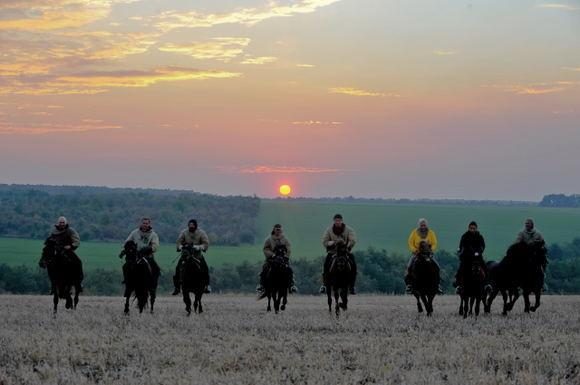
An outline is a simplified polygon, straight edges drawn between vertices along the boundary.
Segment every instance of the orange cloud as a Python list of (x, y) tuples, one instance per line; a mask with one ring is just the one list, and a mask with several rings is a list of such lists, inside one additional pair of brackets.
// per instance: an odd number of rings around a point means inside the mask
[(338, 173), (344, 171), (339, 169), (327, 168), (302, 167), (286, 166), (277, 166), (257, 165), (259, 166), (243, 167), (220, 167), (222, 171), (239, 173), (242, 174), (310, 174), (333, 173)]
[(569, 11), (575, 11), (580, 10), (580, 8), (566, 4), (556, 3), (543, 3), (545, 4), (540, 4), (536, 5), (537, 8), (552, 9), (562, 10)]
[(392, 97), (397, 98), (401, 96), (398, 94), (390, 93), (386, 93), (371, 91), (359, 89), (351, 87), (335, 87), (329, 89), (329, 92), (338, 94), (342, 94), (351, 96), (368, 97)]
[(221, 79), (239, 77), (241, 73), (222, 71), (204, 70), (176, 67), (160, 67), (147, 71), (131, 71), (89, 72), (80, 74), (60, 76), (36, 82), (26, 82), (16, 81), (11, 84), (0, 87), (0, 94), (56, 95), (77, 94), (93, 94), (105, 92), (113, 88), (123, 88), (146, 87), (162, 82), (170, 82), (191, 80)]
[(240, 63), (242, 64), (263, 65), (265, 64), (272, 63), (278, 60), (276, 57), (266, 56), (262, 57), (251, 57), (247, 58)]
[(433, 52), (434, 55), (439, 56), (448, 56), (455, 55), (456, 53), (456, 51), (449, 51), (441, 50), (437, 50)]
[(333, 126), (342, 125), (343, 123), (344, 122), (336, 121), (323, 121), (313, 120), (310, 120), (306, 121), (295, 121), (291, 123), (294, 125), (315, 126)]
[(566, 81), (558, 81), (554, 82), (550, 82), (526, 84), (498, 85), (484, 85), (485, 88), (496, 88), (508, 93), (512, 93), (518, 95), (542, 95), (562, 92), (572, 87), (580, 85), (580, 82)]
[(267, 9), (247, 8), (235, 12), (218, 14), (203, 14), (196, 12), (185, 12), (173, 11), (165, 12), (154, 18), (156, 27), (164, 31), (168, 31), (178, 28), (189, 28), (212, 27), (216, 25), (227, 24), (238, 24), (253, 25), (272, 18), (287, 17), (315, 12), (318, 8), (325, 7), (338, 2), (342, 0), (303, 0), (291, 5), (277, 5), (274, 3)]
[(16, 125), (8, 124), (4, 122), (0, 122), (0, 135), (43, 135), (59, 133), (81, 133), (93, 131), (98, 131), (118, 129), (123, 127), (119, 125), (109, 125), (103, 124), (99, 125), (93, 124), (53, 124), (49, 123), (34, 125), (35, 124), (23, 125)]
[(213, 59), (225, 61), (228, 61), (242, 54), (245, 47), (249, 45), (251, 39), (242, 37), (216, 37), (207, 42), (196, 42), (189, 44), (178, 44), (168, 43), (158, 48), (160, 51), (184, 54), (199, 59)]

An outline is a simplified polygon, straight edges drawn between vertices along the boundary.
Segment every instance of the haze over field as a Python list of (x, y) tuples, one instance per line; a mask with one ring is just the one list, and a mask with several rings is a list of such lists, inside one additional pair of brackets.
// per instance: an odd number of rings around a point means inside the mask
[(443, 197), (538, 200), (547, 192), (579, 192), (580, 136), (580, 1), (482, 1), (288, 0), (198, 1), (194, 2), (143, 0), (7, 0), (0, 4), (0, 183), (33, 183), (181, 188), (213, 193), (274, 196), (283, 182), (292, 186), (294, 196)]

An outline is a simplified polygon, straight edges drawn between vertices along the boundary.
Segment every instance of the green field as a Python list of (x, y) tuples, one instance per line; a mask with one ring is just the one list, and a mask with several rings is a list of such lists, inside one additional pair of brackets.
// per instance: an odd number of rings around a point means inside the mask
[[(529, 216), (535, 218), (538, 229), (543, 233), (548, 243), (565, 243), (580, 235), (580, 210), (531, 207), (404, 205), (347, 203), (336, 204), (290, 200), (262, 200), (258, 222), (259, 242), (255, 245), (247, 245), (238, 247), (212, 246), (206, 256), (208, 263), (214, 266), (230, 263), (262, 260), (261, 240), (267, 237), (274, 223), (281, 223), (293, 246), (293, 256), (310, 258), (322, 255), (321, 236), (336, 212), (342, 213), (347, 223), (356, 229), (359, 240), (358, 248), (375, 247), (406, 254), (406, 240), (411, 229), (415, 227), (418, 218), (426, 217), (438, 235), (441, 249), (452, 251), (456, 249), (460, 237), (470, 220), (477, 220), (488, 245), (486, 255), (489, 260), (499, 258), (521, 228), (524, 219)], [(33, 265), (37, 262), (43, 241), (35, 240), (0, 238), (0, 263)], [(120, 243), (83, 242), (79, 251), (87, 269), (100, 268), (118, 268), (122, 263), (117, 257), (121, 247)], [(170, 269), (176, 256), (174, 244), (162, 244), (157, 258), (162, 268)], [(172, 238), (166, 234), (160, 234), (162, 239)]]

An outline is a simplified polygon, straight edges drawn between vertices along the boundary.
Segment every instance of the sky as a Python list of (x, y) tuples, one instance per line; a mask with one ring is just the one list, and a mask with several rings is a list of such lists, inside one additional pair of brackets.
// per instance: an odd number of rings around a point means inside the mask
[(243, 0), (0, 0), (0, 183), (173, 188), (228, 195), (276, 196), (280, 184), (292, 185), (293, 196), (355, 196), (359, 197), (536, 200), (549, 193), (580, 193), (580, 1), (488, 0)]

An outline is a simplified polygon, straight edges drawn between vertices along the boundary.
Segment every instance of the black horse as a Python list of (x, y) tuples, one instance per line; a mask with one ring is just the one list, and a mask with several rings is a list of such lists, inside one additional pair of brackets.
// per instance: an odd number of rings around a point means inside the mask
[(193, 249), (193, 245), (187, 245), (182, 247), (182, 255), (180, 273), (181, 290), (186, 308), (187, 316), (191, 315), (192, 307), (191, 309), (192, 303), (190, 296), (190, 292), (194, 294), (194, 300), (193, 305), (195, 313), (203, 313), (203, 308), (201, 300), (206, 286), (210, 283), (207, 280), (207, 275), (203, 270), (200, 259), (196, 257)]
[[(59, 299), (65, 299), (65, 309), (76, 309), (79, 301), (79, 294), (82, 290), (81, 284), (82, 278), (78, 272), (78, 264), (72, 250), (67, 250), (48, 238), (42, 251), (42, 257), (39, 263), (40, 267), (47, 269), (48, 275), (51, 282), (51, 288), (53, 296), (53, 313), (57, 313)], [(74, 288), (74, 298), (71, 294)]]
[(326, 291), (327, 295), (329, 312), (332, 312), (332, 297), (334, 294), (335, 310), (336, 317), (339, 317), (340, 313), (340, 309), (347, 310), (349, 286), (352, 279), (352, 267), (348, 253), (348, 246), (344, 243), (338, 243), (336, 249), (336, 253), (332, 256), (330, 266), (328, 270), (328, 275), (326, 279)]
[(461, 298), (459, 310), (459, 314), (465, 318), (469, 315), (473, 315), (475, 303), (475, 315), (478, 316), (480, 312), (480, 306), (485, 296), (484, 291), (486, 280), (485, 266), (482, 258), (474, 254), (470, 253), (466, 255), (463, 255), (464, 260), (462, 264), (462, 271), (459, 272), (462, 283), (460, 295)]
[[(489, 312), (493, 301), (499, 290), (504, 300), (503, 315), (512, 309), (519, 296), (519, 292), (518, 288), (521, 288), (525, 303), (524, 310), (526, 313), (536, 311), (540, 304), (541, 293), (544, 285), (544, 271), (546, 264), (545, 250), (542, 246), (525, 244), (525, 242), (521, 242), (511, 245), (507, 250), (506, 255), (500, 262), (489, 265), (490, 281), (490, 285), (485, 311)], [(534, 306), (530, 306), (529, 295), (535, 293), (535, 302)]]
[(264, 293), (262, 297), (267, 297), (268, 299), (267, 311), (270, 312), (272, 310), (271, 303), (273, 299), (274, 310), (277, 315), (281, 309), (282, 311), (286, 310), (288, 291), (291, 282), (291, 272), (287, 255), (287, 248), (283, 245), (278, 245), (273, 250), (274, 254), (269, 261), (269, 266), (264, 276)]
[(412, 280), (414, 283), (412, 293), (415, 297), (417, 301), (418, 312), (422, 314), (423, 310), (422, 302), (426, 310), (427, 316), (431, 316), (433, 312), (433, 298), (437, 295), (440, 282), (440, 274), (438, 266), (433, 259), (433, 255), (428, 246), (421, 246), (414, 263), (411, 267), (410, 275)]
[(137, 301), (139, 312), (142, 313), (149, 299), (150, 305), (150, 312), (153, 313), (159, 274), (148, 260), (147, 256), (143, 252), (137, 250), (137, 244), (132, 241), (126, 241), (124, 248), (119, 257), (125, 256), (126, 261), (123, 267), (125, 279), (125, 289), (124, 296), (126, 300), (124, 310), (124, 314), (129, 314), (129, 306), (130, 298), (133, 293)]

